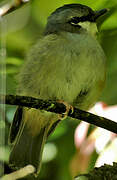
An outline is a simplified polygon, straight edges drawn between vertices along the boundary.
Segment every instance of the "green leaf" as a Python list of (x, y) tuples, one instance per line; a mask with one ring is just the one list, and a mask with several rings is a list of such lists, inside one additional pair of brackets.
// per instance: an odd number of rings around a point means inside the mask
[(8, 65), (21, 66), (23, 62), (22, 63), (22, 59), (14, 57), (8, 57), (6, 60), (6, 64)]

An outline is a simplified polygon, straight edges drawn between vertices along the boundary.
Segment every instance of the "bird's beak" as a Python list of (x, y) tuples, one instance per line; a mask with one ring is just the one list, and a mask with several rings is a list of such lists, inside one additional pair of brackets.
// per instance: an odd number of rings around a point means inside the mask
[(108, 9), (104, 8), (106, 9), (98, 10), (100, 11), (95, 11), (94, 20), (96, 21), (99, 17), (103, 15), (110, 10)]

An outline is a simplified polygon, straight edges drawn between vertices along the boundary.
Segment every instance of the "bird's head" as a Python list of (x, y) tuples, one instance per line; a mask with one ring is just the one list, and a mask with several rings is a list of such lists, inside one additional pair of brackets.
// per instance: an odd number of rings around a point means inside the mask
[(64, 31), (74, 33), (84, 33), (88, 32), (92, 34), (95, 34), (97, 30), (96, 21), (98, 18), (107, 12), (107, 9), (103, 9), (98, 11), (94, 11), (89, 7), (84, 5), (78, 4), (67, 4), (55, 10), (48, 18), (47, 25), (46, 24), (45, 34), (58, 33), (61, 31)]

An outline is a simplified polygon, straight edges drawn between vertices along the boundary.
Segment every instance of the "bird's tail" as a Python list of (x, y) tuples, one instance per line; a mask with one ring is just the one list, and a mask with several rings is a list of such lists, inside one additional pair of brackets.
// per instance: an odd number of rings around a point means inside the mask
[[(40, 170), (42, 155), (42, 153), (46, 139), (47, 139), (48, 127), (47, 125), (41, 128), (38, 133), (35, 134), (35, 133), (32, 134), (27, 126), (27, 122), (20, 120), (23, 119), (23, 109), (20, 107), (19, 106), (15, 114), (12, 126), (11, 127), (10, 137), (10, 141), (13, 145), (10, 156), (9, 162), (11, 167), (17, 169), (25, 166), (29, 164), (33, 165), (36, 169), (36, 174), (38, 174)], [(32, 131), (35, 131), (35, 129), (32, 129)]]

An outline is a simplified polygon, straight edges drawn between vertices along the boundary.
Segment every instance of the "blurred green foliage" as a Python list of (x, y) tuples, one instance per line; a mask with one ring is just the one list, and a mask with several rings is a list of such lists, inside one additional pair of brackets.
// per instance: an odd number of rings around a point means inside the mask
[[(48, 15), (57, 8), (65, 4), (72, 3), (81, 3), (89, 6), (96, 10), (104, 8), (109, 8), (110, 10), (107, 15), (103, 17), (99, 23), (100, 34), (99, 38), (107, 57), (107, 78), (106, 85), (100, 100), (104, 101), (109, 104), (117, 104), (117, 0), (99, 0), (95, 1), (93, 0), (62, 0), (64, 1), (56, 0), (58, 1), (52, 0), (34, 0), (28, 4), (21, 8), (11, 13), (4, 16), (3, 21), (5, 25), (2, 28), (2, 23), (0, 23), (0, 32), (4, 30), (4, 37), (6, 40), (6, 48), (7, 52), (6, 63), (6, 90), (7, 94), (12, 94), (16, 93), (17, 81), (16, 77), (21, 67), (25, 60), (25, 56), (31, 47), (39, 38), (42, 33), (47, 20)], [(49, 142), (54, 143), (57, 150), (56, 156), (48, 162), (43, 164), (40, 176), (40, 180), (49, 180), (53, 178), (55, 180), (69, 180), (69, 164), (72, 157), (75, 151), (73, 139), (74, 135), (74, 130), (78, 123), (66, 120), (65, 122), (60, 123), (53, 135), (49, 138)], [(6, 133), (8, 138), (8, 129), (13, 117), (14, 107), (9, 107), (9, 105), (6, 109), (6, 118), (7, 124)]]

